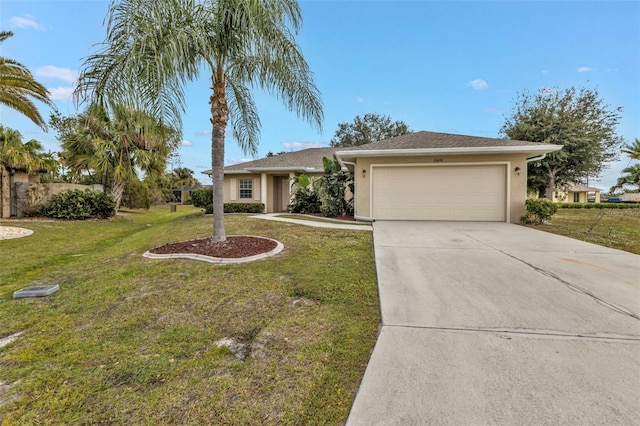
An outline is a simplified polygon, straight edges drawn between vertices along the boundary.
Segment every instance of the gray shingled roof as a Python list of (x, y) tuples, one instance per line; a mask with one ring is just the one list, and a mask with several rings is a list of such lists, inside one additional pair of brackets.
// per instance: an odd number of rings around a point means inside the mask
[(313, 148), (292, 152), (284, 153), (251, 161), (228, 166), (224, 168), (225, 173), (241, 172), (246, 171), (267, 169), (276, 170), (292, 170), (312, 172), (324, 172), (322, 160), (324, 156), (331, 158), (337, 149), (333, 147), (326, 148)]
[[(285, 153), (225, 167), (225, 173), (234, 173), (266, 171), (271, 170), (284, 170), (306, 172), (323, 172), (322, 157), (331, 157), (336, 151), (375, 151), (392, 150), (398, 152), (404, 150), (437, 149), (456, 149), (464, 150), (464, 148), (480, 149), (484, 148), (519, 147), (523, 148), (532, 147), (555, 147), (553, 145), (523, 141), (491, 138), (424, 131), (420, 131), (356, 147), (338, 148), (333, 147), (319, 148), (311, 148), (294, 152)], [(210, 174), (210, 170), (202, 173)]]
[(503, 139), (481, 137), (433, 132), (420, 131), (356, 147), (352, 150), (390, 150), (413, 149), (463, 148), (505, 147), (511, 146), (534, 146), (541, 145), (540, 143)]

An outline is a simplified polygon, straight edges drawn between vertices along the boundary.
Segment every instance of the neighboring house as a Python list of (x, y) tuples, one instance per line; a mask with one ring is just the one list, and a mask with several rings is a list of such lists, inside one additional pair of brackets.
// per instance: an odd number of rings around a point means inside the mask
[(563, 203), (584, 203), (591, 202), (600, 203), (601, 200), (600, 195), (601, 189), (590, 187), (583, 184), (575, 183), (567, 186), (564, 190), (560, 189), (554, 192), (553, 199), (554, 202)]
[(183, 204), (187, 202), (191, 197), (192, 191), (199, 189), (212, 188), (212, 185), (204, 186), (199, 184), (194, 185), (185, 185), (181, 187), (172, 189), (173, 196), (176, 201)]
[(621, 202), (628, 203), (640, 203), (640, 193), (624, 193), (626, 194), (622, 194), (618, 197), (621, 199)]
[(331, 157), (334, 153), (343, 165), (353, 174), (355, 183), (355, 218), (361, 220), (421, 220), (518, 222), (525, 212), (527, 163), (541, 159), (548, 153), (562, 148), (558, 145), (421, 131), (353, 148), (314, 148), (270, 157), (226, 167), (223, 192), (225, 202), (263, 202), (267, 212), (286, 211), (290, 193), (289, 179), (297, 174), (323, 175), (322, 157)]

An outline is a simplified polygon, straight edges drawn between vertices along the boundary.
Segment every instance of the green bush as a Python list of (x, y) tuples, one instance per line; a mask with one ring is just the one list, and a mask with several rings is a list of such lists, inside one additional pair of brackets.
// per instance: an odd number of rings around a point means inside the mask
[(224, 203), (224, 213), (263, 213), (266, 206), (262, 203)]
[(102, 218), (107, 218), (115, 215), (115, 201), (112, 195), (104, 192), (88, 190), (83, 191), (79, 190), (68, 190), (61, 192), (53, 197), (50, 201), (39, 206), (38, 211), (40, 215), (54, 218), (74, 220), (81, 220), (93, 217)]
[(204, 188), (202, 189), (196, 189), (191, 192), (191, 203), (196, 207), (204, 208), (204, 214), (213, 214), (213, 192), (212, 188)]
[(320, 212), (326, 217), (335, 217), (341, 215), (342, 211), (342, 206), (343, 204), (341, 199), (327, 197), (323, 199), (320, 208)]
[(629, 209), (640, 208), (640, 203), (612, 203), (602, 202), (600, 203), (565, 203), (559, 204), (559, 207), (565, 209)]
[(126, 183), (122, 198), (121, 205), (128, 208), (135, 209), (145, 209), (147, 210), (151, 207), (152, 199), (151, 191), (146, 183), (135, 180), (132, 180)]
[(523, 221), (532, 221), (536, 223), (540, 224), (550, 219), (556, 212), (558, 208), (558, 205), (550, 200), (546, 199), (526, 199), (526, 206), (527, 214), (521, 219), (526, 219)]

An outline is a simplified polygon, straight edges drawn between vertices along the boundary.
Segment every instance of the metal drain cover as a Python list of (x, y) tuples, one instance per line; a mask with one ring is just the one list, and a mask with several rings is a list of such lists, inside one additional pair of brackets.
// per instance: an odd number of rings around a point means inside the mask
[(41, 297), (50, 295), (56, 292), (60, 289), (58, 285), (51, 285), (49, 286), (39, 286), (27, 287), (17, 291), (13, 292), (13, 299), (25, 298), (34, 297)]

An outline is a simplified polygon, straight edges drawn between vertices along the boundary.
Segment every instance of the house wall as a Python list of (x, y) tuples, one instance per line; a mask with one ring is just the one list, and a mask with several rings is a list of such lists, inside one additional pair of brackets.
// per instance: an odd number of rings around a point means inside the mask
[[(356, 216), (363, 217), (371, 217), (370, 204), (372, 165), (387, 164), (436, 164), (440, 165), (466, 163), (507, 162), (507, 171), (510, 182), (509, 202), (508, 207), (510, 215), (510, 222), (519, 223), (520, 217), (525, 214), (525, 202), (527, 195), (527, 170), (526, 155), (520, 154), (497, 154), (495, 155), (453, 155), (423, 156), (389, 157), (365, 157), (357, 159), (354, 173), (355, 177), (356, 205)], [(519, 172), (515, 172), (515, 167), (519, 167)], [(365, 172), (363, 177), (363, 169)]]

